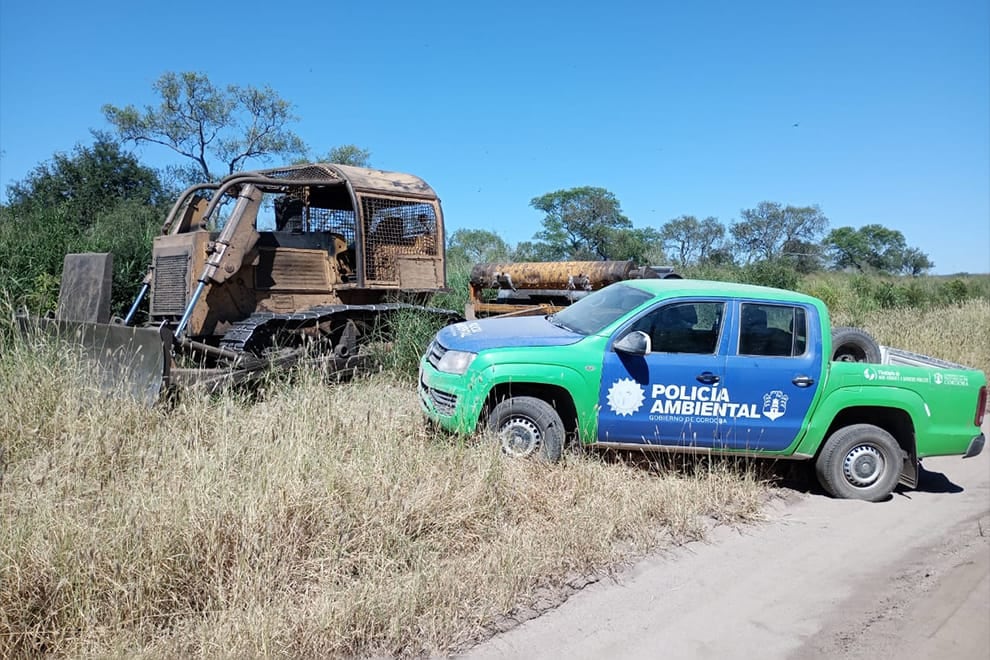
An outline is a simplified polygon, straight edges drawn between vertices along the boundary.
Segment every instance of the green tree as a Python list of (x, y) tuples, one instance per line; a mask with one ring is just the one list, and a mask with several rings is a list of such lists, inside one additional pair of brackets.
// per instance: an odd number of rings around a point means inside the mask
[(122, 201), (129, 200), (152, 206), (163, 204), (168, 195), (155, 171), (142, 165), (132, 154), (124, 152), (119, 144), (106, 134), (94, 133), (95, 142), (90, 146), (77, 145), (71, 154), (55, 153), (50, 161), (39, 164), (22, 180), (9, 185), (7, 190), (9, 210), (14, 218), (30, 213), (60, 210), (59, 217), (83, 226), (91, 225), (95, 217)]
[(919, 249), (914, 247), (908, 247), (904, 253), (902, 272), (912, 276), (919, 276), (934, 268), (935, 264), (930, 259), (928, 255), (924, 253)]
[(632, 260), (641, 265), (660, 265), (666, 263), (667, 259), (660, 232), (654, 228), (643, 228), (621, 229), (615, 230), (610, 238), (608, 250), (610, 259), (621, 260)]
[(0, 287), (17, 306), (23, 305), (37, 311), (50, 311), (55, 307), (64, 255), (69, 252), (89, 251), (114, 253), (114, 279), (113, 302), (115, 311), (121, 311), (133, 296), (150, 261), (151, 241), (159, 228), (169, 199), (154, 171), (142, 165), (107, 136), (98, 134), (93, 146), (77, 146), (71, 155), (57, 153), (50, 161), (37, 166), (24, 180), (11, 185), (8, 190), (9, 204), (0, 208)]
[(447, 257), (452, 262), (459, 261), (465, 264), (469, 264), (508, 261), (512, 251), (506, 241), (492, 231), (480, 229), (458, 229), (451, 234), (448, 240)]
[(713, 252), (723, 243), (725, 236), (725, 228), (716, 218), (711, 216), (699, 221), (695, 216), (684, 215), (669, 221), (663, 225), (660, 231), (660, 235), (664, 245), (672, 256), (674, 261), (681, 266), (693, 263), (706, 263), (710, 258)]
[(791, 290), (796, 290), (800, 278), (789, 259), (779, 257), (771, 259), (765, 259), (749, 263), (740, 268), (737, 272), (738, 281), (753, 284)]
[(603, 188), (584, 186), (548, 193), (531, 200), (530, 205), (545, 214), (543, 221), (543, 229), (534, 237), (548, 246), (548, 252), (558, 259), (579, 260), (611, 259), (610, 248), (614, 242), (617, 230), (632, 229), (632, 223), (621, 211), (620, 203), (614, 194)]
[(257, 159), (264, 161), (276, 156), (289, 159), (306, 151), (304, 142), (286, 126), (297, 119), (292, 113), (292, 106), (267, 85), (260, 89), (250, 86), (229, 85), (225, 89), (214, 85), (206, 75), (192, 72), (175, 73), (169, 72), (162, 75), (152, 86), (160, 98), (158, 107), (147, 106), (142, 111), (131, 105), (120, 107), (109, 104), (103, 106), (104, 115), (122, 140), (163, 145), (193, 162), (183, 170), (187, 183), (199, 180), (211, 181), (244, 168), (246, 161)]
[(832, 230), (823, 241), (834, 269), (840, 270), (852, 268), (862, 272), (875, 271), (885, 273), (895, 273), (904, 272), (915, 275), (923, 273), (934, 265), (925, 254), (918, 249), (908, 246), (902, 232), (875, 223), (866, 225), (858, 229), (847, 226)]
[(521, 262), (530, 262), (555, 261), (563, 259), (557, 249), (547, 243), (540, 241), (520, 241), (511, 252), (511, 260)]
[(823, 248), (821, 243), (797, 239), (785, 243), (782, 247), (781, 257), (785, 262), (789, 262), (794, 270), (802, 274), (808, 274), (822, 270), (822, 265)]
[(731, 225), (730, 230), (738, 251), (745, 256), (746, 262), (769, 260), (784, 256), (787, 251), (819, 242), (821, 236), (828, 226), (829, 221), (818, 206), (798, 207), (789, 205), (785, 206), (775, 202), (764, 201), (758, 204), (756, 208), (741, 210), (742, 219)]
[(354, 144), (346, 144), (333, 147), (329, 150), (325, 156), (313, 158), (313, 162), (322, 162), (363, 167), (371, 167), (371, 152)]

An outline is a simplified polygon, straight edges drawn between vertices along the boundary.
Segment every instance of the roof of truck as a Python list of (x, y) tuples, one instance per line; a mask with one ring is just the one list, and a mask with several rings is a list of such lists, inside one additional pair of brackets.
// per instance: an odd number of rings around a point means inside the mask
[(624, 281), (623, 284), (629, 285), (659, 296), (669, 297), (676, 296), (705, 296), (753, 298), (766, 300), (823, 304), (817, 298), (794, 291), (762, 286), (729, 282), (693, 279), (637, 279)]

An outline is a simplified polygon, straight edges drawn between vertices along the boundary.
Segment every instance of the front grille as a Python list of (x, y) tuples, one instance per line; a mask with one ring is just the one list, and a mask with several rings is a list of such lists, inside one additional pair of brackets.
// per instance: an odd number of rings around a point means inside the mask
[(439, 413), (448, 416), (453, 415), (457, 404), (457, 395), (451, 394), (428, 386), (421, 377), (419, 384), (419, 392), (424, 401), (429, 400)]
[(428, 395), (439, 413), (446, 415), (453, 415), (456, 408), (457, 400), (457, 396), (453, 394), (448, 393), (432, 388), (427, 388)]
[(156, 256), (155, 260), (151, 307), (151, 316), (182, 315), (185, 310), (187, 289), (188, 291), (187, 275), (189, 256), (185, 254)]
[(447, 349), (434, 340), (429, 346), (427, 354), (427, 360), (434, 368), (438, 368), (439, 363), (444, 354), (447, 352)]

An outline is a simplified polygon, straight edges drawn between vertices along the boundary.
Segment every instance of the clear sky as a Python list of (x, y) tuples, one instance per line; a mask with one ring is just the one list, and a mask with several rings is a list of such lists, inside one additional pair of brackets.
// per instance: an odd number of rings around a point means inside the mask
[[(985, 0), (782, 2), (571, 1), (292, 3), (242, 1), (237, 3), (108, 1), (84, 2), (0, 0), (0, 185), (21, 179), (38, 163), (91, 140), (90, 129), (108, 129), (100, 106), (154, 103), (152, 84), (165, 71), (202, 71), (218, 84), (269, 85), (296, 106), (297, 132), (317, 154), (349, 142), (370, 150), (374, 167), (417, 173), (442, 197), (449, 232), (459, 228), (493, 229), (510, 243), (531, 239), (543, 217), (528, 205), (533, 197), (559, 189), (590, 185), (612, 190), (636, 227), (659, 226), (678, 215), (715, 216), (728, 225), (762, 200), (821, 207), (834, 227), (879, 223), (902, 231), (908, 243), (930, 254), (938, 273), (990, 271), (990, 4)], [(156, 167), (179, 160), (164, 148), (150, 145), (135, 150), (144, 163)]]

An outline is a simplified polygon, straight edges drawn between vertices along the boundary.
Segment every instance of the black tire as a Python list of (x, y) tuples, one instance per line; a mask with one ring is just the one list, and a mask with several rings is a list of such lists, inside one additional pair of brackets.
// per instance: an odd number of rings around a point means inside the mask
[(859, 499), (876, 502), (887, 498), (897, 485), (905, 454), (892, 435), (883, 429), (870, 424), (856, 424), (836, 430), (827, 440), (816, 461), (816, 475), (821, 486), (834, 497), (845, 499)]
[(561, 458), (565, 436), (565, 430), (562, 420), (554, 408), (543, 400), (533, 397), (521, 396), (506, 399), (495, 406), (488, 418), (488, 427), (499, 439), (503, 452), (510, 456), (519, 457), (539, 456), (543, 460), (556, 463)]
[(858, 362), (878, 364), (881, 360), (880, 347), (871, 335), (862, 329), (851, 327), (837, 327), (832, 329), (832, 361)]

